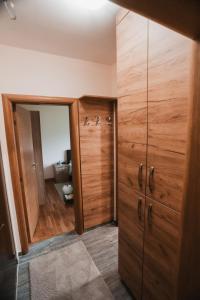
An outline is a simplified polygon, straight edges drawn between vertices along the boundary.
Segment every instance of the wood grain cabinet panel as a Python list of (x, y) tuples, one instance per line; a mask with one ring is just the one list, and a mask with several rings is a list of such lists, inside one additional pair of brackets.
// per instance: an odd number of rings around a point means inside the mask
[(144, 222), (144, 216), (145, 198), (138, 194), (130, 188), (128, 189), (124, 185), (120, 183), (119, 186), (119, 271), (121, 278), (126, 284), (132, 292), (137, 300), (141, 299), (142, 283), (142, 273), (143, 251), (143, 244)]
[[(157, 201), (177, 211), (182, 211), (183, 201), (184, 183), (186, 167), (186, 159), (185, 155), (174, 152), (168, 151), (152, 146), (148, 146), (148, 157), (147, 180), (147, 195)], [(154, 167), (153, 173), (151, 173), (151, 168)]]
[(117, 69), (117, 77), (118, 97), (130, 95), (147, 91), (147, 28), (148, 20), (136, 14), (128, 13), (126, 16), (117, 27), (117, 62), (118, 60)]
[(140, 93), (138, 92), (130, 96), (122, 97), (118, 100), (118, 138), (120, 142), (136, 142), (142, 144), (147, 144), (147, 95), (146, 91)]
[(144, 244), (144, 254), (143, 277), (143, 300), (175, 300), (177, 296), (177, 286), (178, 266), (180, 246), (180, 233), (181, 215), (165, 206), (147, 198), (146, 201), (146, 209), (145, 214), (146, 220)]
[(135, 190), (143, 194), (145, 194), (146, 179), (146, 145), (140, 144), (119, 142), (118, 145), (118, 181), (119, 183), (123, 183), (127, 188), (132, 188), (130, 189)]
[(149, 24), (149, 40), (148, 63), (148, 143), (153, 146), (161, 147), (164, 149), (185, 154), (187, 145), (187, 137), (190, 103), (190, 88), (192, 41), (160, 25), (150, 21)]

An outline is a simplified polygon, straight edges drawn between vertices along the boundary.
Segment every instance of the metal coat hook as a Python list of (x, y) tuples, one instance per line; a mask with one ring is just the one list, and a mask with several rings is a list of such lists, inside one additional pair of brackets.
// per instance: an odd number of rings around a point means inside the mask
[(85, 116), (87, 117), (85, 117), (84, 126), (88, 126), (90, 124), (89, 121), (89, 117)]
[(109, 116), (105, 119), (107, 120), (109, 124), (112, 124), (112, 118), (113, 117)]
[(96, 126), (99, 125), (100, 121), (100, 117), (98, 116), (96, 116)]

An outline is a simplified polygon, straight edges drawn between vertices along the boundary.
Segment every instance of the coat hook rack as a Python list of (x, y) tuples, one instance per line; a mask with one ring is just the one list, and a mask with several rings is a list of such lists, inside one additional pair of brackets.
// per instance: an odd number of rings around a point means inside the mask
[(98, 126), (100, 122), (100, 116), (96, 116), (96, 126)]
[(84, 126), (88, 126), (90, 124), (89, 121), (89, 117), (87, 116), (85, 117)]

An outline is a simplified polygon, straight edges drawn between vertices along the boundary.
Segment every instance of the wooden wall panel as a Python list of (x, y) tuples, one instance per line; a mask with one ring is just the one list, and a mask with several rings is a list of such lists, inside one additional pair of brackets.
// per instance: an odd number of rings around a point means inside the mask
[[(79, 108), (80, 130), (81, 169), (82, 181), (84, 224), (85, 229), (88, 228), (111, 221), (113, 219), (114, 207), (113, 196), (114, 198), (114, 136), (113, 103), (102, 99), (96, 100), (89, 99), (91, 100), (80, 100)], [(97, 125), (97, 117), (99, 117), (99, 121)], [(88, 120), (86, 124), (86, 116)]]

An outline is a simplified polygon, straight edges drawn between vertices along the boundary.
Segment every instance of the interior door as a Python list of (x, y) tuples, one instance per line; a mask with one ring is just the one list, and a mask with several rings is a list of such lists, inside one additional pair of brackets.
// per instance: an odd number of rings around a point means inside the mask
[(38, 222), (39, 213), (38, 190), (37, 179), (36, 166), (35, 162), (32, 135), (31, 117), (31, 113), (23, 108), (17, 105), (15, 113), (16, 125), (16, 137), (19, 154), (20, 160), (20, 165), (22, 188), (24, 196), (24, 204), (26, 219), (29, 235), (30, 242), (31, 242)]
[(146, 209), (145, 213), (146, 223), (145, 227), (144, 250), (143, 280), (143, 300), (175, 300), (176, 298), (177, 277), (180, 245), (180, 232), (181, 214), (157, 202), (147, 198), (146, 201)]
[(33, 144), (34, 152), (36, 167), (38, 190), (39, 204), (41, 205), (45, 204), (46, 197), (45, 186), (44, 174), (43, 161), (42, 148), (41, 133), (40, 116), (40, 112), (38, 111), (31, 111), (31, 118), (32, 132)]

